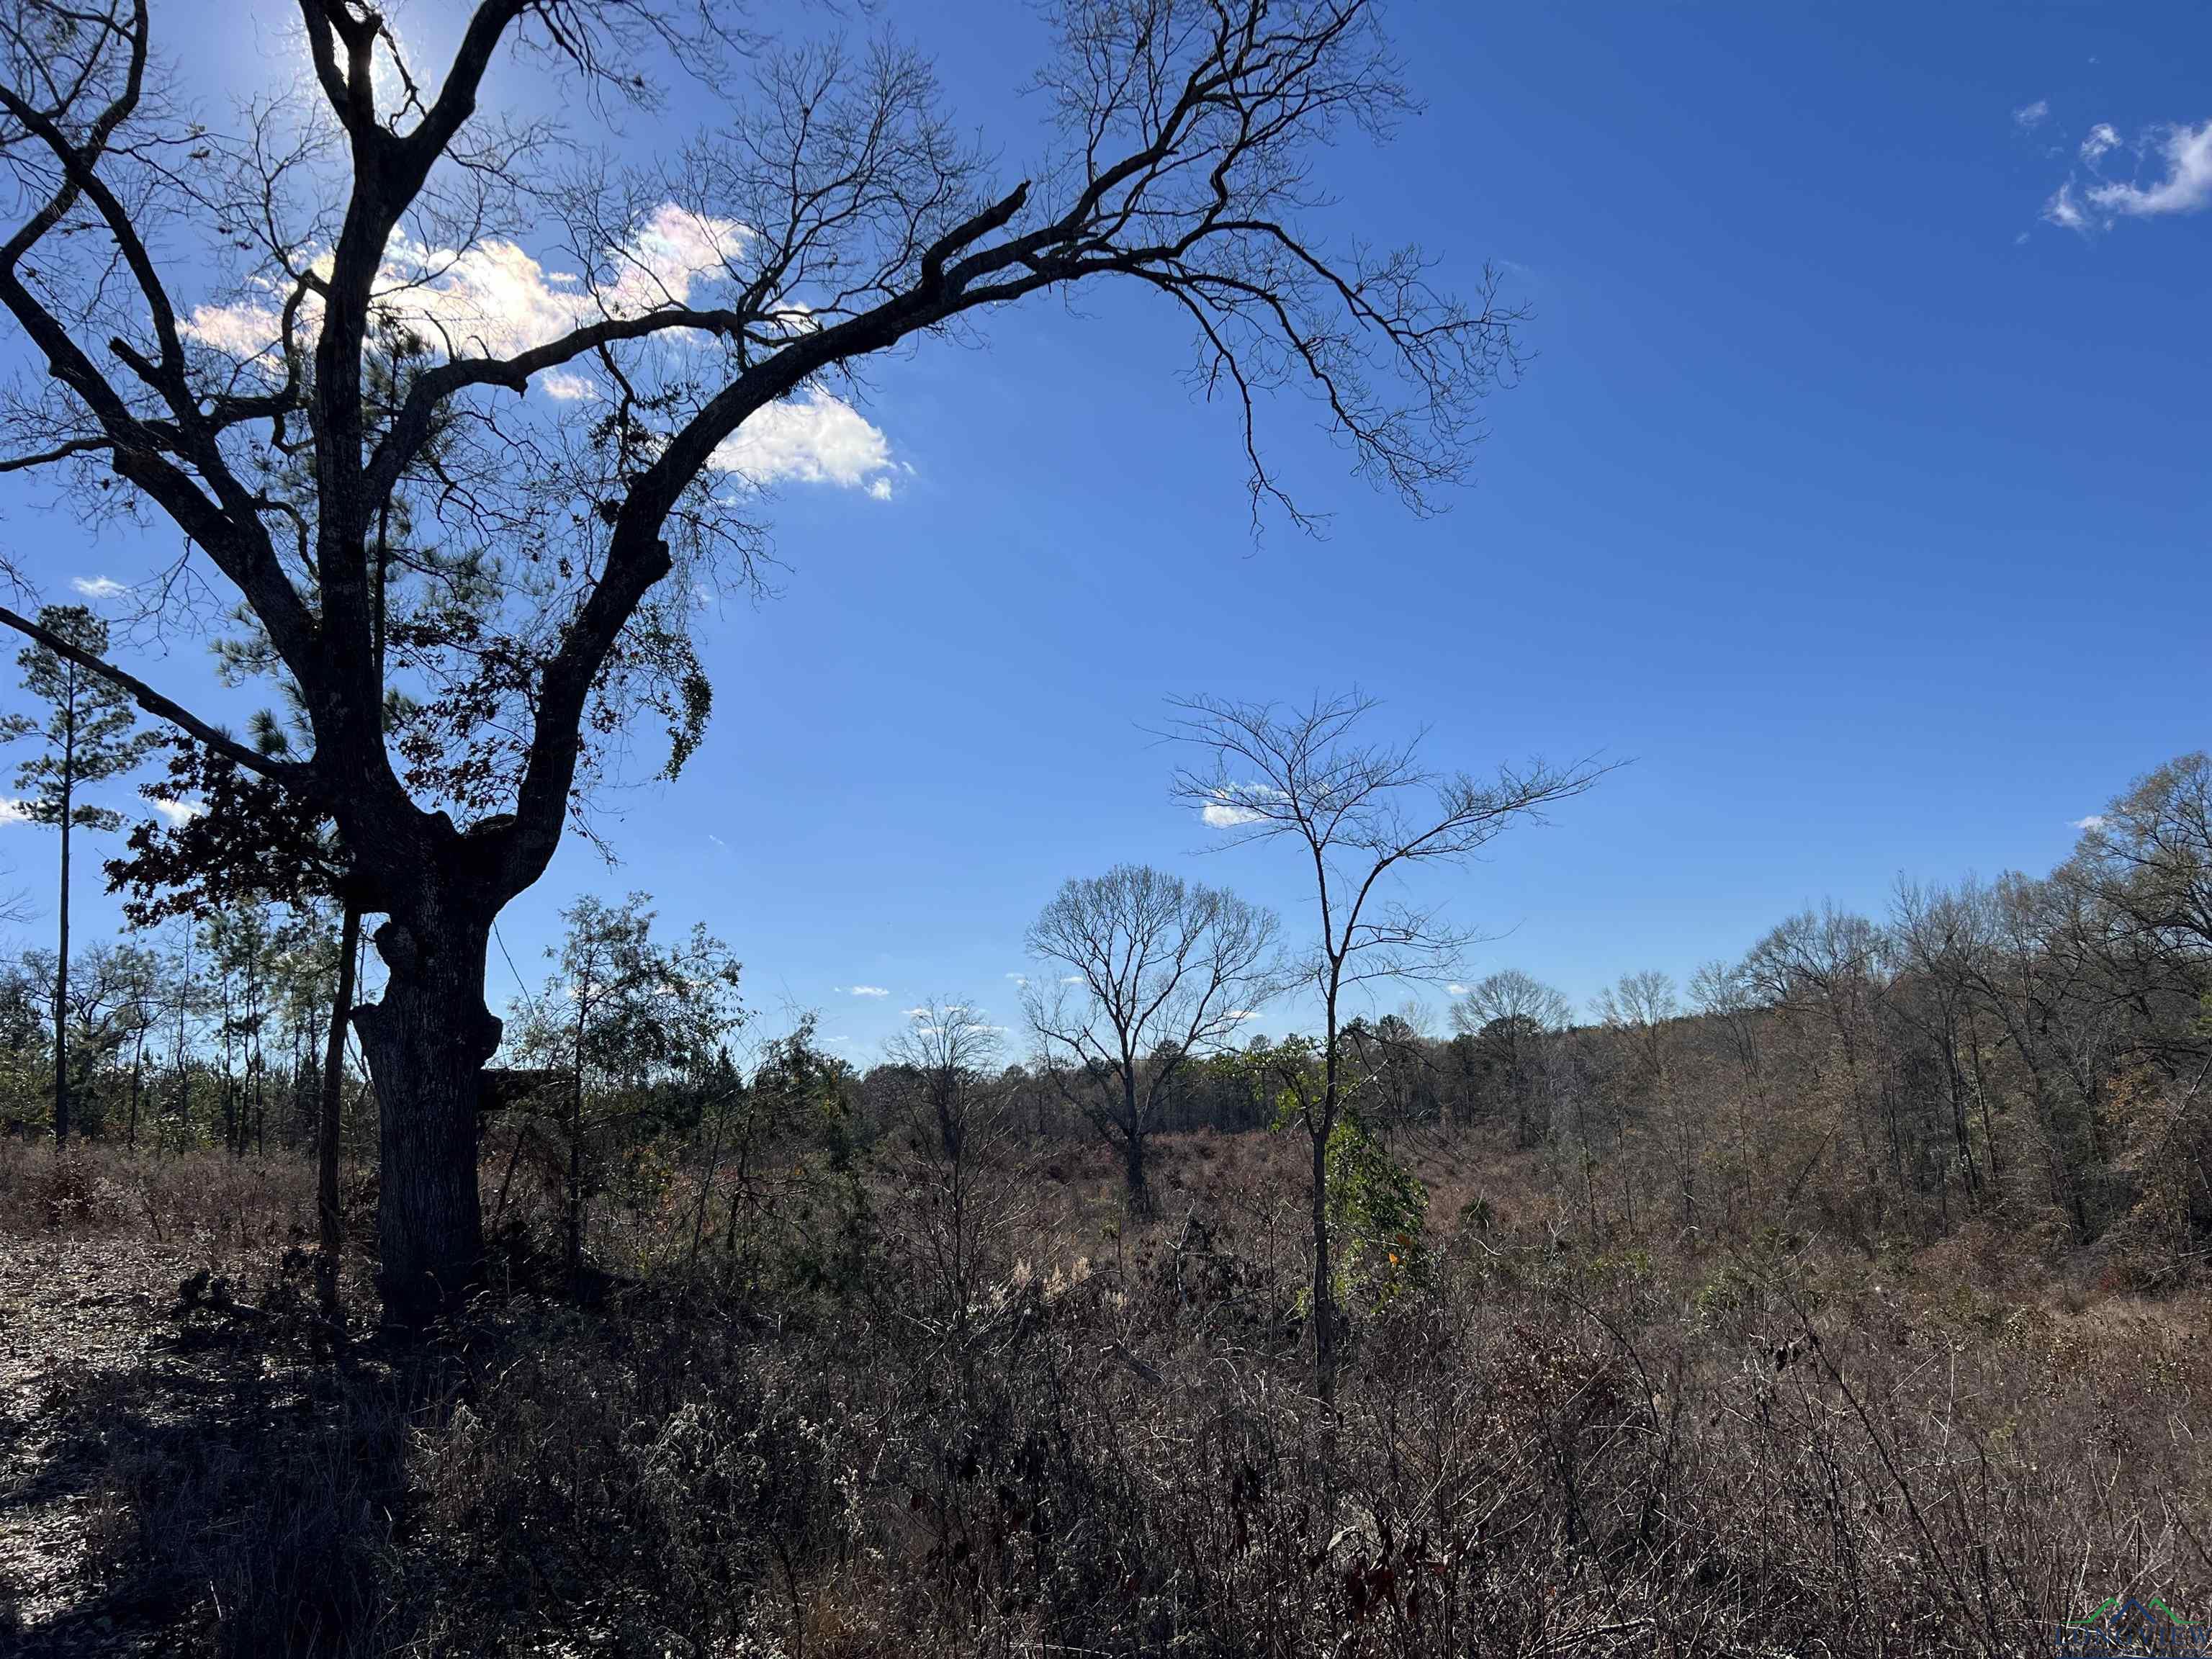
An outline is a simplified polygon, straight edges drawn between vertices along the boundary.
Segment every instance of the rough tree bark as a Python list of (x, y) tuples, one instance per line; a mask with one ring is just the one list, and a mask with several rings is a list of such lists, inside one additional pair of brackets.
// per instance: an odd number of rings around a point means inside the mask
[(362, 918), (358, 904), (349, 897), (343, 901), (337, 969), (320, 1085), (318, 1130), (319, 1293), (325, 1315), (334, 1322), (341, 1316), (338, 1281), (343, 1231), (339, 1191), (340, 1158), (346, 1034), (352, 1018)]
[(380, 1103), (379, 1287), (389, 1319), (410, 1328), (450, 1308), (476, 1283), (483, 1258), (477, 1172), (477, 1134), (482, 1069), (499, 1046), (502, 1027), (483, 1000), (492, 915), (473, 894), (446, 890), (426, 893), (408, 911), (380, 927), (373, 938), (389, 973), (381, 1000), (355, 1015), (377, 1085)]

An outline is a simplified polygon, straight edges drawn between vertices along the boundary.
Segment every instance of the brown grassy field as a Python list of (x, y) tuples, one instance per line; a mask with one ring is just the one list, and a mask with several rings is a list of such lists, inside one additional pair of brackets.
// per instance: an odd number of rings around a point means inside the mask
[[(1064, 1144), (1012, 1152), (953, 1221), (943, 1190), (884, 1166), (829, 1253), (795, 1212), (750, 1235), (744, 1269), (680, 1177), (601, 1217), (584, 1295), (550, 1284), (528, 1205), (503, 1217), (493, 1288), (431, 1353), (404, 1353), (360, 1329), (335, 1358), (311, 1307), (309, 1172), (292, 1163), (0, 1152), (0, 1647), (16, 1653), (1235, 1654), (2002, 1655), (2052, 1651), (2057, 1626), (2117, 1594), (2212, 1610), (2212, 1304), (2195, 1288), (2151, 1301), (2100, 1285), (2094, 1261), (2051, 1257), (1990, 1226), (1917, 1253), (1849, 1251), (1778, 1232), (1723, 1247), (1656, 1239), (1595, 1249), (1561, 1226), (1534, 1162), (1471, 1139), (1407, 1146), (1431, 1198), (1422, 1259), (1348, 1286), (1357, 1345), (1334, 1412), (1305, 1391), (1299, 1147), (1277, 1139), (1196, 1134), (1160, 1146), (1156, 1217), (1131, 1218), (1103, 1155)], [(372, 1307), (365, 1258), (348, 1263), (351, 1306)]]

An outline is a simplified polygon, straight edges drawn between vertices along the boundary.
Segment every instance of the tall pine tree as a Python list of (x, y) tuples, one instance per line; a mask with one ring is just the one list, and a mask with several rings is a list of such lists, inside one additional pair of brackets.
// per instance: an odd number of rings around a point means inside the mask
[[(136, 768), (158, 737), (137, 732), (131, 696), (118, 685), (43, 645), (33, 644), (17, 655), (24, 689), (46, 708), (43, 719), (18, 714), (0, 721), (0, 737), (11, 741), (36, 738), (43, 746), (16, 769), (19, 809), (27, 820), (60, 830), (57, 956), (53, 990), (54, 1071), (53, 1124), (58, 1145), (65, 1143), (69, 1127), (68, 992), (71, 836), (73, 829), (113, 831), (124, 822), (120, 812), (79, 800), (79, 791)], [(106, 623), (84, 606), (43, 606), (37, 618), (41, 628), (94, 656), (104, 658), (110, 641)]]

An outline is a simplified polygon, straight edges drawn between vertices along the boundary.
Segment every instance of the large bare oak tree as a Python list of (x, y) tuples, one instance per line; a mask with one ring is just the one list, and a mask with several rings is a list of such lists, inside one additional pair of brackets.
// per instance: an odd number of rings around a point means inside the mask
[[(299, 0), (301, 90), (203, 121), (161, 76), (149, 0), (7, 0), (0, 5), (0, 159), (13, 193), (0, 232), (0, 295), (30, 366), (0, 410), (10, 470), (58, 473), (77, 502), (169, 525), (186, 550), (154, 586), (171, 605), (204, 592), (243, 623), (231, 665), (291, 681), (313, 738), (304, 756), (264, 756), (112, 663), (91, 663), (225, 763), (268, 780), (331, 818), (389, 976), (379, 1002), (356, 1013), (381, 1098), (380, 1285), (392, 1315), (416, 1322), (471, 1283), (480, 1253), (476, 1136), (479, 1072), (501, 1036), (483, 990), (492, 919), (534, 882), (640, 722), (665, 721), (673, 769), (697, 743), (709, 696), (688, 637), (695, 587), (748, 578), (762, 550), (740, 435), (897, 346), (975, 332), (997, 307), (1103, 280), (1150, 292), (1194, 337), (1200, 383), (1236, 412), (1256, 513), (1285, 498), (1253, 437), (1256, 406), (1279, 389), (1306, 392), (1361, 471), (1419, 506), (1466, 465), (1476, 402), (1512, 368), (1515, 321), (1486, 276), (1472, 305), (1433, 289), (1421, 255), (1324, 242), (1313, 155), (1346, 130), (1384, 131), (1410, 104), (1366, 0), (1059, 0), (1045, 9), (1054, 44), (1035, 82), (1048, 132), (1018, 173), (954, 127), (924, 57), (888, 40), (851, 50), (820, 33), (783, 40), (704, 0), (482, 0), (459, 15), (442, 65), (414, 61), (381, 15), (357, 0)], [(568, 81), (561, 102), (584, 116), (647, 108), (679, 76), (726, 111), (644, 175), (593, 161), (576, 133), (484, 108), (495, 64)], [(501, 280), (543, 271), (526, 246), (576, 268), (508, 306)], [(70, 653), (12, 611), (0, 618)]]

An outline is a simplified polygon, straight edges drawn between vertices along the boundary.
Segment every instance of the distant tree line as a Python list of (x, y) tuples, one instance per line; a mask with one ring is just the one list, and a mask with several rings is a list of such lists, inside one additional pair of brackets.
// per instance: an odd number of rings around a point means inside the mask
[[(196, 922), (186, 921), (76, 949), (64, 982), (56, 951), (40, 945), (0, 958), (0, 1116), (14, 1135), (53, 1133), (57, 1053), (66, 1067), (70, 1136), (122, 1144), (163, 1155), (210, 1146), (241, 1155), (312, 1151), (315, 1145), (331, 1003), (337, 981), (336, 918), (325, 910), (294, 913), (274, 904), (240, 903)], [(342, 1067), (347, 1143), (358, 1156), (374, 1157), (374, 1110), (356, 1063)]]
[[(1367, 746), (1355, 730), (1371, 704), (1352, 697), (1285, 714), (1261, 706), (1184, 704), (1185, 731), (1218, 764), (1180, 776), (1176, 790), (1239, 841), (1289, 839), (1322, 877), (1315, 941), (1230, 892), (1135, 865), (1067, 882), (1040, 910), (1015, 1024), (957, 996), (931, 1000), (866, 1070), (828, 1050), (811, 1022), (764, 1040), (741, 1002), (736, 957), (702, 928), (663, 939), (646, 895), (572, 905), (543, 984), (514, 1001), (486, 1103), (485, 1197), (496, 1226), (548, 1218), (563, 1273), (581, 1279), (618, 1243), (621, 1216), (688, 1203), (694, 1250), (749, 1273), (749, 1236), (819, 1218), (822, 1265), (855, 1214), (860, 1160), (889, 1158), (945, 1206), (945, 1271), (957, 1274), (994, 1194), (986, 1171), (1012, 1146), (1093, 1137), (1113, 1149), (1133, 1211), (1162, 1203), (1146, 1160), (1158, 1135), (1304, 1128), (1312, 1138), (1316, 1306), (1332, 1298), (1346, 1170), (1383, 1171), (1401, 1137), (1444, 1137), (1495, 1153), (1500, 1178), (1544, 1182), (1562, 1228), (1604, 1241), (1729, 1239), (1815, 1229), (1874, 1249), (1925, 1243), (1985, 1219), (2061, 1248), (2100, 1244), (2145, 1284), (2172, 1278), (2212, 1246), (2212, 761), (2191, 754), (2154, 771), (2087, 821), (2074, 854), (2051, 873), (1931, 886), (1901, 881), (1877, 917), (1827, 907), (1784, 920), (1737, 961), (1626, 974), (1585, 1006), (1515, 969), (1455, 985), (1440, 1024), (1416, 1001), (1377, 1016), (1382, 987), (1449, 969), (1468, 940), (1376, 877), (1480, 848), (1502, 826), (1589, 787), (1599, 769), (1510, 770), (1483, 782), (1423, 772), (1412, 749)], [(108, 870), (136, 926), (115, 942), (29, 946), (0, 962), (0, 1118), (14, 1134), (68, 1133), (166, 1153), (211, 1146), (240, 1156), (343, 1147), (368, 1162), (380, 1130), (376, 1097), (333, 1010), (350, 999), (360, 934), (316, 864), (315, 825), (262, 830), (249, 846), (205, 844), (207, 817), (142, 825)], [(56, 673), (62, 661), (34, 646), (23, 653), (26, 684), (51, 716), (9, 726), (42, 744), (23, 770), (37, 823), (86, 831), (121, 822), (77, 793), (143, 754), (126, 714)], [(1273, 999), (1319, 996), (1322, 1029), (1284, 1041), (1243, 1034)], [(161, 789), (210, 782), (180, 750)], [(52, 627), (91, 637), (88, 613), (48, 611)]]

